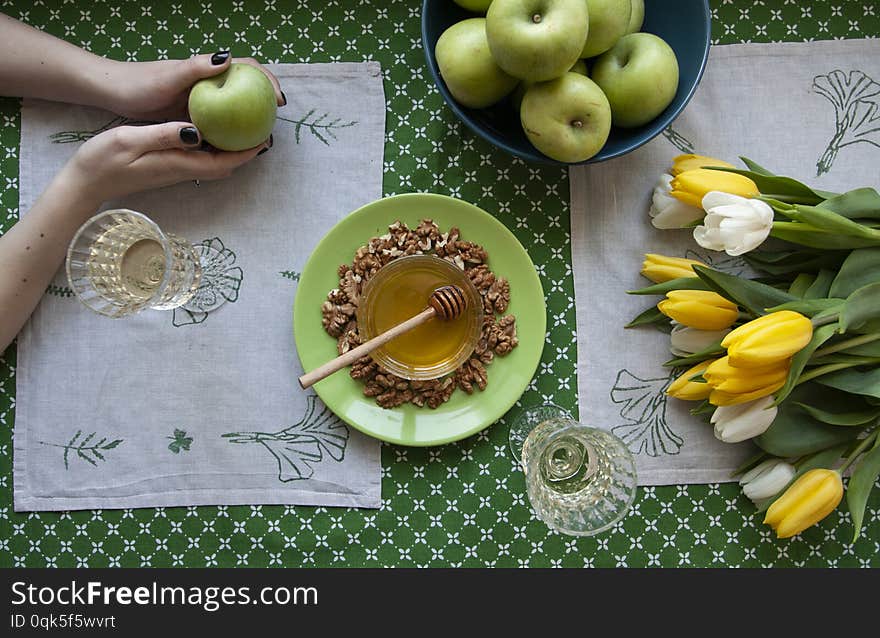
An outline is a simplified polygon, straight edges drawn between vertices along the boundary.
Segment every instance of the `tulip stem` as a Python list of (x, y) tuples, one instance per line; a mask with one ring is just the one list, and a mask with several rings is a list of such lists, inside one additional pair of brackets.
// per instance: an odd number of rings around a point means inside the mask
[(829, 324), (837, 322), (839, 319), (839, 313), (829, 315), (813, 317), (811, 321), (814, 327), (818, 327)]
[(876, 430), (867, 435), (846, 459), (843, 465), (839, 468), (838, 473), (843, 474), (846, 470), (856, 459), (864, 451), (876, 440), (880, 430)]
[(842, 364), (844, 363), (851, 366), (868, 365), (872, 365), (880, 363), (880, 357), (863, 357), (852, 355), (841, 355), (847, 358), (844, 360), (837, 360), (832, 356), (830, 355), (827, 357), (812, 359), (806, 364), (809, 366), (817, 366), (828, 365), (834, 363)]
[(847, 363), (829, 364), (815, 368), (801, 375), (796, 384), (799, 385), (825, 374), (852, 367), (855, 365), (861, 365), (860, 363), (846, 362)]
[(880, 333), (874, 333), (848, 339), (832, 345), (821, 348), (815, 351), (813, 356), (817, 358), (830, 354), (842, 351), (852, 347), (863, 345), (880, 339)]

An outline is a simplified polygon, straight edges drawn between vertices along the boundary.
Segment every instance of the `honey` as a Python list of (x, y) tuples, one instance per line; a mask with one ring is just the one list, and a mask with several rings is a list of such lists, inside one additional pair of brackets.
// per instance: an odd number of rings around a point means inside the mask
[(442, 259), (428, 256), (412, 256), (398, 259), (383, 267), (368, 283), (359, 313), (359, 322), (368, 339), (418, 314), (426, 308), (432, 292), (441, 286), (455, 284), (462, 288), (468, 301), (468, 308), (460, 317), (448, 320), (434, 318), (389, 342), (374, 353), (373, 358), (392, 372), (406, 378), (436, 378), (458, 367), (472, 352), (480, 330), (481, 314), (478, 294), (462, 271)]

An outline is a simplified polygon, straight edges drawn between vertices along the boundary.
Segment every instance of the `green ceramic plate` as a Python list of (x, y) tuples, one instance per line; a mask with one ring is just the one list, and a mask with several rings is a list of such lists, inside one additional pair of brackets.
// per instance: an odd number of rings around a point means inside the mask
[(366, 434), (388, 442), (411, 446), (440, 445), (465, 438), (494, 423), (510, 409), (526, 389), (539, 363), (545, 339), (546, 313), (543, 291), (534, 266), (524, 248), (509, 230), (489, 214), (472, 205), (450, 197), (432, 194), (405, 194), (378, 200), (355, 211), (337, 224), (318, 244), (301, 274), (294, 306), (294, 336), (300, 359), (305, 370), (311, 370), (336, 356), (336, 340), (325, 333), (321, 324), (320, 307), (328, 291), (338, 286), (337, 267), (350, 262), (356, 249), (374, 236), (386, 233), (388, 226), (398, 219), (414, 228), (422, 218), (432, 218), (444, 231), (455, 225), (460, 228), (463, 239), (483, 245), (490, 255), (490, 264), (494, 272), (509, 279), (511, 287), (510, 313), (516, 315), (519, 344), (507, 357), (497, 357), (488, 368), (488, 388), (471, 396), (457, 390), (451, 400), (434, 410), (409, 405), (384, 410), (362, 394), (362, 384), (354, 380), (343, 370), (316, 384), (314, 389), (328, 407), (347, 423)]

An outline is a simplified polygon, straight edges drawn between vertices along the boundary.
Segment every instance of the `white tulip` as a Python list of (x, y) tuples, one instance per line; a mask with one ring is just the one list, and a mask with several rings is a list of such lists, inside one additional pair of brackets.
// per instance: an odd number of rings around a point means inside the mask
[(652, 219), (652, 224), (659, 229), (673, 229), (687, 227), (703, 218), (705, 213), (702, 209), (685, 203), (670, 195), (672, 175), (663, 173), (654, 189), (652, 197), (652, 203), (649, 213)]
[(681, 324), (675, 323), (670, 335), (670, 350), (675, 356), (682, 357), (701, 351), (722, 340), (731, 330), (729, 329), (714, 331), (701, 330), (689, 327)]
[(702, 198), (702, 205), (706, 212), (702, 225), (694, 228), (694, 238), (702, 248), (718, 251), (725, 251), (728, 255), (735, 256), (741, 255), (756, 248), (764, 242), (771, 232), (774, 213), (769, 205), (759, 199), (750, 199), (718, 191), (711, 191)]
[(771, 425), (777, 414), (778, 408), (773, 405), (775, 398), (771, 395), (745, 403), (727, 406), (720, 406), (715, 409), (711, 418), (711, 422), (714, 426), (714, 433), (716, 438), (727, 443), (733, 443), (743, 441), (763, 434)]
[(739, 483), (743, 489), (743, 493), (756, 504), (766, 499), (773, 497), (783, 490), (791, 481), (796, 473), (795, 467), (781, 459), (770, 459), (761, 463), (741, 477)]

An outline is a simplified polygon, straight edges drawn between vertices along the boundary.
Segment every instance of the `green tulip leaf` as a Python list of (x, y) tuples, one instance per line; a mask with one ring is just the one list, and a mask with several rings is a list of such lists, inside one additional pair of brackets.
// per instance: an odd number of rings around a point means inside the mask
[(762, 450), (757, 450), (759, 451), (747, 459), (731, 473), (730, 477), (732, 478), (746, 473), (768, 458), (768, 454)]
[(817, 420), (830, 425), (843, 426), (860, 426), (870, 422), (880, 417), (880, 408), (876, 407), (870, 407), (863, 410), (843, 412), (835, 412), (822, 409), (805, 403), (795, 402), (794, 404), (800, 407), (812, 417)]
[(687, 277), (679, 278), (656, 284), (632, 291), (627, 291), (627, 294), (638, 295), (666, 295), (668, 292), (676, 290), (709, 290), (708, 286), (701, 278), (696, 277)]
[(803, 370), (814, 352), (823, 344), (835, 334), (836, 328), (836, 324), (828, 324), (814, 329), (812, 338), (808, 344), (792, 358), (791, 364), (785, 385), (776, 393), (776, 397), (774, 405), (780, 405), (792, 393)]
[(823, 231), (807, 223), (797, 222), (774, 221), (771, 236), (789, 242), (814, 248), (833, 250), (849, 250), (877, 246), (880, 241), (873, 239), (868, 239), (839, 234), (835, 232)]
[(660, 312), (656, 306), (652, 306), (641, 313), (626, 325), (625, 328), (631, 328), (643, 325), (654, 325), (663, 331), (661, 326), (665, 323), (667, 327), (671, 330), (671, 321), (667, 316)]
[(880, 248), (862, 248), (851, 252), (841, 265), (838, 273), (829, 290), (828, 296), (846, 298), (857, 290), (869, 284), (880, 281)]
[[(864, 397), (856, 395), (830, 387), (808, 383), (799, 386), (791, 395), (789, 403), (813, 407), (824, 412), (829, 415), (836, 413), (841, 414), (860, 411), (866, 409), (873, 409)], [(810, 391), (800, 390), (804, 387), (808, 387)]]
[(869, 357), (857, 355), (842, 351), (837, 353), (828, 354), (812, 358), (809, 363), (810, 366), (824, 366), (834, 364), (845, 364), (849, 367), (864, 365), (871, 365), (880, 362), (880, 357)]
[(716, 410), (716, 406), (712, 405), (708, 400), (704, 400), (694, 408), (688, 411), (695, 416), (711, 415)]
[(832, 251), (800, 247), (796, 250), (772, 251), (753, 251), (743, 256), (747, 263), (753, 268), (773, 276), (797, 275), (801, 273), (816, 273), (823, 269), (838, 270), (846, 257), (851, 253), (846, 250)]
[(880, 357), (880, 340), (854, 346), (845, 349), (843, 352), (857, 356), (870, 357)]
[(762, 175), (773, 177), (777, 176), (767, 169), (746, 157), (740, 156), (740, 158), (750, 171)]
[(828, 297), (831, 285), (837, 274), (834, 270), (821, 269), (813, 282), (806, 291), (802, 298), (809, 299), (823, 299)]
[(804, 272), (797, 275), (795, 279), (790, 285), (788, 290), (789, 294), (802, 299), (805, 295), (816, 279), (816, 275)]
[(759, 447), (770, 454), (783, 458), (804, 456), (837, 445), (847, 443), (860, 434), (861, 428), (831, 426), (811, 417), (797, 404), (811, 402), (826, 388), (821, 388), (810, 382), (795, 388), (791, 394), (792, 400), (781, 403), (776, 417), (770, 427), (761, 435), (754, 440)]
[(773, 175), (761, 167), (761, 171), (748, 170), (723, 167), (705, 167), (728, 172), (735, 173), (747, 177), (753, 181), (762, 195), (771, 198), (794, 203), (809, 204), (817, 204), (827, 199), (824, 195), (829, 195), (829, 193), (819, 192), (800, 182), (789, 177)]
[(699, 351), (689, 355), (670, 360), (664, 363), (664, 367), (684, 367), (682, 366), (692, 367), (697, 364), (708, 359), (716, 358), (725, 353), (725, 349), (721, 347), (721, 339), (713, 344)]
[(790, 310), (804, 315), (810, 317), (833, 310), (837, 311), (844, 305), (845, 299), (827, 298), (829, 299), (807, 299), (785, 303), (767, 309), (768, 313), (776, 312), (782, 310)]
[(858, 539), (862, 526), (865, 508), (871, 491), (880, 473), (880, 436), (877, 436), (871, 450), (862, 455), (858, 461), (850, 477), (846, 492), (847, 503), (853, 521), (854, 529), (853, 543)]
[[(741, 161), (746, 165), (749, 170), (760, 175), (772, 177), (777, 177), (776, 174), (746, 157), (740, 156)], [(838, 196), (837, 193), (808, 187), (813, 193), (825, 200)]]
[(880, 231), (863, 225), (827, 209), (815, 206), (796, 205), (792, 207), (782, 206), (773, 209), (798, 222), (805, 223), (817, 229), (836, 234), (873, 241), (880, 243)]
[(825, 200), (817, 206), (827, 209), (850, 219), (880, 219), (880, 195), (874, 188), (858, 188)]
[(880, 399), (880, 367), (863, 371), (855, 368), (849, 368), (818, 377), (815, 381), (822, 385), (850, 393)]
[[(805, 456), (798, 462), (796, 472), (789, 482), (779, 493), (781, 493), (791, 485), (800, 476), (813, 469), (822, 468), (829, 469), (833, 468), (844, 454), (849, 446), (849, 443), (841, 443)], [(758, 512), (765, 512), (776, 498), (775, 496), (761, 503), (758, 507)]]
[(700, 266), (694, 266), (694, 269), (702, 280), (706, 282), (712, 290), (743, 307), (756, 316), (765, 314), (767, 308), (798, 300), (798, 298), (786, 292), (765, 284), (732, 275)]
[(849, 331), (875, 332), (880, 329), (880, 281), (862, 287), (849, 295), (841, 308), (839, 322), (839, 329), (841, 333)]

